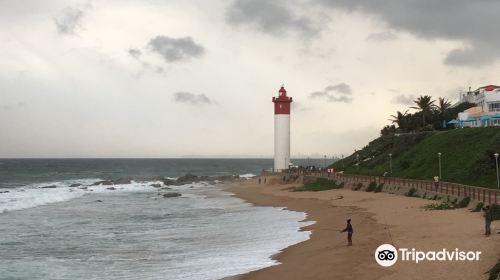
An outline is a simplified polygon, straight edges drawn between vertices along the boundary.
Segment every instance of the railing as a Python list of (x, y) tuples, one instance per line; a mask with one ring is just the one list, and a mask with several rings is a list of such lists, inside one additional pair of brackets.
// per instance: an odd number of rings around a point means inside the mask
[(331, 173), (323, 171), (316, 171), (297, 170), (293, 171), (290, 171), (290, 174), (310, 176), (335, 179), (347, 183), (367, 183), (374, 182), (378, 184), (384, 183), (385, 185), (405, 187), (418, 189), (452, 196), (461, 197), (469, 196), (473, 200), (479, 201), (490, 204), (496, 204), (500, 203), (500, 191), (495, 189), (491, 189), (454, 183), (446, 182), (436, 182), (428, 180), (421, 180), (402, 178), (375, 176), (358, 175), (335, 173)]

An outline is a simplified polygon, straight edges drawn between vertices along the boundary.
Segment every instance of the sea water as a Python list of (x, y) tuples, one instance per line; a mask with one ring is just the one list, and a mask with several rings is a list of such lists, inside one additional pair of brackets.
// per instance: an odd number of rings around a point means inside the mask
[[(0, 160), (0, 243), (0, 279), (216, 279), (242, 273), (277, 264), (270, 256), (288, 246), (308, 239), (310, 232), (298, 230), (311, 222), (305, 222), (306, 214), (273, 207), (256, 207), (223, 191), (219, 185), (203, 182), (178, 186), (168, 186), (172, 189), (159, 191), (152, 184), (159, 183), (155, 177), (162, 176), (175, 178), (189, 172), (201, 175), (221, 175), (244, 174), (249, 177), (272, 164), (271, 160), (205, 160)], [(133, 181), (129, 184), (109, 186), (88, 186), (99, 180), (124, 177), (131, 177)], [(183, 196), (165, 198), (158, 193), (175, 192)], [(88, 187), (69, 187), (73, 184), (81, 184)]]

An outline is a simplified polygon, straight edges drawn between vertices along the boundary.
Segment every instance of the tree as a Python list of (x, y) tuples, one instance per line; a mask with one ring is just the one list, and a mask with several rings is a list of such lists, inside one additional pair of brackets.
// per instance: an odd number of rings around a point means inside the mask
[(445, 98), (439, 97), (438, 99), (438, 103), (437, 108), (440, 114), (443, 114), (445, 111), (451, 107), (451, 102)]
[(417, 106), (409, 107), (411, 108), (420, 110), (422, 113), (422, 127), (425, 127), (426, 123), (425, 120), (425, 116), (430, 112), (436, 107), (434, 103), (435, 101), (436, 100), (432, 100), (432, 97), (428, 95), (424, 95), (417, 98), (414, 102)]
[(391, 122), (397, 124), (399, 129), (406, 130), (408, 129), (407, 124), (407, 116), (408, 111), (406, 111), (403, 113), (402, 113), (399, 111), (397, 111), (396, 115), (391, 115), (391, 118), (393, 119), (389, 119)]

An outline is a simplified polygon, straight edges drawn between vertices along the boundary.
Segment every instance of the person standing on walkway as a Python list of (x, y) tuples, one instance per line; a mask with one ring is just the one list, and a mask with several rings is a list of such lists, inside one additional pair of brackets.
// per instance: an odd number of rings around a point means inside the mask
[(492, 214), (490, 206), (487, 206), (482, 209), (484, 211), (485, 225), (485, 236), (489, 236), (491, 234), (491, 230)]
[(346, 228), (339, 232), (347, 232), (348, 246), (352, 246), (352, 242), (353, 228), (351, 224), (351, 219), (348, 219), (347, 222)]

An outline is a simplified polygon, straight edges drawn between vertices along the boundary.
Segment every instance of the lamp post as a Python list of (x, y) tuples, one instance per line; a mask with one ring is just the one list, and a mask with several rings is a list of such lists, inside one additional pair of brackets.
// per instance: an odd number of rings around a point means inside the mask
[(496, 166), (497, 182), (497, 188), (500, 189), (500, 183), (499, 170), (498, 161), (499, 153), (495, 153), (494, 156), (495, 156)]
[(324, 155), (324, 166), (326, 169), (327, 165), (327, 157), (328, 156)]
[(439, 180), (443, 179), (442, 178), (441, 167), (441, 157), (442, 153), (440, 152), (439, 151), (437, 155), (438, 155), (439, 172)]
[(357, 162), (357, 171), (359, 171), (359, 154), (356, 154)]
[(389, 159), (390, 171), (391, 175), (393, 173), (392, 168), (392, 153), (389, 153)]

